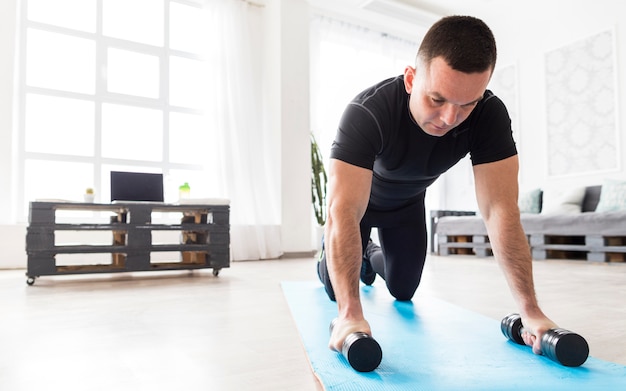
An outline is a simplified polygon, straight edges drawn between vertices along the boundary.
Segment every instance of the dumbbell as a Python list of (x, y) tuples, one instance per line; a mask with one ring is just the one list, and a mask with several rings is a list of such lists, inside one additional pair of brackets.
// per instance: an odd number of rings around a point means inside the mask
[[(570, 331), (560, 328), (551, 329), (544, 333), (541, 339), (541, 348), (543, 355), (556, 362), (568, 367), (576, 367), (582, 365), (588, 357), (589, 351), (589, 347), (587, 341), (580, 335)], [(515, 313), (509, 315), (502, 319), (501, 324), (501, 330), (505, 337), (521, 345), (525, 345), (522, 337), (523, 327), (520, 315)]]
[[(370, 372), (377, 368), (382, 359), (382, 349), (375, 339), (369, 335), (363, 332), (355, 332), (348, 335), (345, 339), (342, 345), (341, 353), (349, 363), (355, 371), (364, 372)], [(330, 330), (331, 335), (337, 318), (330, 322)]]

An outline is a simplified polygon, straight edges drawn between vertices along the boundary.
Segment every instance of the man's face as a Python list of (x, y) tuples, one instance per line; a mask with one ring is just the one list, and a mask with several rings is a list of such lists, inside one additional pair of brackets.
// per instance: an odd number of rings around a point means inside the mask
[(428, 135), (441, 137), (466, 119), (483, 96), (492, 73), (490, 69), (481, 73), (465, 73), (453, 69), (440, 57), (435, 57), (429, 65), (418, 61), (418, 69), (411, 67), (405, 68), (405, 89), (410, 95), (409, 106), (410, 112), (414, 120)]

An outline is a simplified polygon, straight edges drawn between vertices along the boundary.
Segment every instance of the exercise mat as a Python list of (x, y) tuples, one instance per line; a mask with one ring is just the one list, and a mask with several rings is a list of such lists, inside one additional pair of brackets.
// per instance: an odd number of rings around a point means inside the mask
[(353, 370), (342, 355), (328, 349), (329, 325), (337, 313), (336, 304), (329, 300), (320, 281), (302, 282), (282, 282), (282, 288), (313, 370), (325, 390), (410, 390), (414, 391), (463, 390), (567, 390), (626, 390), (626, 367), (590, 357), (582, 366), (573, 368), (562, 366), (542, 356), (534, 355), (530, 349), (507, 340), (500, 331), (500, 322), (432, 297), (420, 296), (419, 291), (411, 302), (397, 302), (384, 287), (361, 286), (362, 305), (375, 337), (383, 349), (383, 360), (374, 372), (360, 373)]

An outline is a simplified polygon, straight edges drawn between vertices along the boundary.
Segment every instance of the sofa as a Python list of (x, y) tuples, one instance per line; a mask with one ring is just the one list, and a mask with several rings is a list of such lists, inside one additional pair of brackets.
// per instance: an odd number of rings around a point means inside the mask
[[(533, 259), (537, 260), (552, 259), (584, 259), (597, 262), (626, 261), (626, 181), (607, 180), (601, 185), (588, 186), (561, 192), (560, 198), (550, 194), (550, 200), (546, 199), (546, 192), (538, 189), (520, 195), (521, 222), (529, 242)], [(440, 255), (461, 254), (474, 254), (480, 257), (492, 255), (491, 247), (485, 226), (480, 216), (473, 212), (451, 211), (431, 211), (431, 229), (436, 241), (431, 242), (432, 250)]]

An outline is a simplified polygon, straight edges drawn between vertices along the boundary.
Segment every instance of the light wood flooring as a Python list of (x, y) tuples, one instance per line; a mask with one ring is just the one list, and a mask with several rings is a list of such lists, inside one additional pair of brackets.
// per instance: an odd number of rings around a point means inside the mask
[[(9, 391), (58, 389), (69, 390), (186, 390), (319, 390), (280, 287), (280, 281), (316, 280), (315, 259), (307, 258), (251, 262), (234, 262), (216, 278), (210, 270), (190, 272), (154, 272), (53, 277), (42, 277), (32, 286), (26, 286), (24, 270), (0, 271), (0, 389)], [(534, 263), (537, 292), (545, 312), (561, 326), (578, 332), (588, 340), (594, 357), (626, 365), (626, 263), (594, 264), (583, 261), (548, 260)], [(457, 255), (446, 257), (430, 256), (418, 294), (440, 298), (498, 320), (515, 309), (504, 280), (494, 260)], [(374, 286), (385, 289), (378, 279)]]

